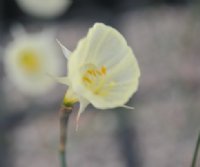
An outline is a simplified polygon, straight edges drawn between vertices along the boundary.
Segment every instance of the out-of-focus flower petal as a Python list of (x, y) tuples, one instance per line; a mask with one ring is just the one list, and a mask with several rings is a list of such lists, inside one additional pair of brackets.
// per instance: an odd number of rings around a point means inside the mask
[(44, 18), (53, 18), (58, 16), (64, 13), (70, 6), (72, 2), (72, 0), (16, 0), (16, 1), (18, 5), (24, 12), (33, 16)]

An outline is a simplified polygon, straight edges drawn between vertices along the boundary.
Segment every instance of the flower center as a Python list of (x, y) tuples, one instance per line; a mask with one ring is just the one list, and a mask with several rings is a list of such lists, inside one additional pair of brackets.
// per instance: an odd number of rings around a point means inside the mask
[(40, 69), (41, 67), (40, 62), (38, 56), (34, 51), (30, 50), (25, 50), (21, 52), (20, 55), (19, 64), (21, 68), (22, 66), (22, 70), (23, 69), (28, 73), (37, 73)]
[(108, 81), (107, 77), (107, 68), (104, 66), (99, 67), (101, 68), (97, 68), (95, 65), (91, 64), (87, 64), (83, 67), (83, 71), (82, 80), (85, 86), (91, 91), (95, 94), (98, 95), (102, 96), (106, 96), (113, 87), (115, 84), (116, 83), (112, 81)]

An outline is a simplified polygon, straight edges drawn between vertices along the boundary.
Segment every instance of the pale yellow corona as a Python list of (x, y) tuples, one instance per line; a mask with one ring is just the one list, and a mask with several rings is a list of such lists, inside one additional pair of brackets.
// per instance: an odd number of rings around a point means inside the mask
[(115, 29), (109, 26), (105, 25), (101, 23), (96, 23), (89, 31), (86, 37), (80, 40), (77, 47), (72, 53), (68, 50), (59, 42), (64, 54), (68, 60), (68, 73), (67, 77), (62, 78), (58, 79), (63, 83), (69, 86), (69, 90), (74, 93), (74, 94), (80, 103), (80, 108), (78, 113), (77, 122), (81, 114), (84, 110), (90, 104), (99, 109), (106, 109), (120, 107), (132, 108), (125, 105), (131, 97), (136, 91), (138, 87), (139, 80), (140, 74), (140, 70), (136, 59), (131, 49), (122, 35)]
[(105, 66), (103, 66), (98, 69), (95, 65), (91, 64), (87, 64), (84, 66), (85, 70), (83, 70), (82, 80), (86, 87), (90, 90), (95, 94), (101, 96), (106, 96), (112, 88), (114, 86), (114, 82), (112, 81), (107, 80), (106, 75), (107, 77), (107, 70)]
[(39, 58), (35, 52), (34, 50), (26, 49), (24, 50), (23, 50), (18, 54), (20, 55), (19, 58), (18, 63), (19, 67), (21, 67), (26, 72), (30, 74), (38, 73), (41, 69), (42, 67), (42, 63), (41, 65), (40, 60)]

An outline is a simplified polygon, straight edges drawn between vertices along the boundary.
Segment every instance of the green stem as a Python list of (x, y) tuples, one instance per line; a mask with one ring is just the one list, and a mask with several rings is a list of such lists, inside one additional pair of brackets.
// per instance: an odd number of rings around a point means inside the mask
[(61, 167), (67, 167), (66, 158), (66, 151), (67, 135), (67, 130), (69, 117), (72, 111), (72, 106), (62, 106), (60, 110), (60, 138), (59, 153), (60, 151), (60, 163)]
[(66, 157), (64, 156), (66, 156), (65, 152), (60, 152), (60, 161), (61, 167), (67, 167), (66, 161)]
[(193, 159), (192, 162), (191, 167), (195, 167), (196, 165), (197, 158), (198, 156), (198, 152), (200, 145), (200, 131), (198, 137), (196, 144), (195, 150), (193, 155)]

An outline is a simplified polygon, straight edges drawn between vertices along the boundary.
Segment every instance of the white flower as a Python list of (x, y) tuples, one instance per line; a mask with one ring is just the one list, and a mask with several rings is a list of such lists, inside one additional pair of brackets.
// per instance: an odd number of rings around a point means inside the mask
[(17, 28), (13, 33), (14, 40), (8, 44), (9, 45), (5, 48), (4, 63), (5, 71), (8, 77), (12, 82), (12, 83), (16, 85), (18, 89), (25, 93), (29, 95), (40, 95), (48, 92), (55, 85), (51, 78), (47, 74), (47, 73), (55, 75), (59, 75), (60, 71), (61, 71), (60, 67), (61, 63), (59, 56), (59, 49), (55, 46), (54, 35), (50, 31), (46, 32), (39, 33), (29, 34), (25, 32), (21, 28)]
[(139, 66), (135, 57), (131, 49), (127, 44), (124, 38), (118, 31), (111, 27), (105, 25), (101, 23), (96, 23), (89, 31), (86, 37), (80, 40), (76, 49), (71, 53), (60, 43), (59, 43), (64, 53), (68, 60), (68, 76), (60, 79), (59, 81), (69, 86), (68, 90), (70, 90), (70, 92), (74, 92), (74, 95), (80, 103), (80, 108), (78, 113), (77, 122), (80, 116), (80, 115), (90, 103), (95, 107), (99, 109), (108, 109), (118, 107), (122, 107), (131, 108), (125, 105), (133, 94), (137, 91), (140, 74)]
[(17, 3), (21, 9), (25, 12), (29, 14), (37, 17), (50, 18), (56, 17), (64, 13), (66, 10), (71, 4), (71, 0), (16, 0)]

